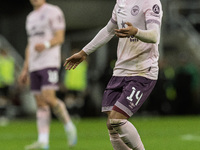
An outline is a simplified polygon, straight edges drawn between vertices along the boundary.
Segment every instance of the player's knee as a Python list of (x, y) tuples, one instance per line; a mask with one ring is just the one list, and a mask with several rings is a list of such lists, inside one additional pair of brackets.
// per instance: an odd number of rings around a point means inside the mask
[(109, 118), (107, 121), (107, 125), (106, 123), (108, 130), (112, 130), (113, 129), (110, 123), (110, 122)]
[(109, 119), (128, 119), (129, 117), (124, 115), (124, 114), (121, 113), (114, 110), (112, 110), (109, 115)]
[(110, 126), (113, 128), (121, 126), (125, 124), (126, 124), (127, 120), (128, 119), (109, 119)]
[(43, 99), (41, 95), (34, 95), (38, 109), (39, 108), (41, 107), (41, 108), (46, 106), (47, 104)]

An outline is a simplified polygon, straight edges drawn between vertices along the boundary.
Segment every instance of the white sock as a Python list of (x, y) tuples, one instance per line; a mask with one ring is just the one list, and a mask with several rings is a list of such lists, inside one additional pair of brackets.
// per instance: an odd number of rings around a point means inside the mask
[(77, 131), (75, 125), (71, 122), (73, 121), (69, 121), (68, 123), (64, 125), (65, 130), (68, 140), (69, 147), (70, 146), (74, 146), (77, 142)]
[(119, 134), (114, 130), (108, 130), (110, 138), (110, 140), (114, 150), (133, 150), (129, 148), (122, 140), (119, 136)]
[(49, 142), (49, 132), (50, 116), (50, 110), (48, 106), (42, 108), (41, 107), (37, 109), (36, 118), (37, 116), (37, 120), (38, 136), (38, 142), (44, 143), (48, 144)]
[(71, 122), (73, 121), (70, 121), (64, 125), (65, 131), (67, 132), (74, 129), (75, 127), (73, 123)]
[(135, 150), (144, 150), (144, 146), (138, 133), (136, 129), (133, 125), (133, 124), (128, 121), (129, 120), (123, 119), (110, 119), (110, 123), (113, 129), (116, 130), (120, 137), (124, 142), (127, 145), (131, 148)]
[(57, 101), (57, 105), (53, 108), (52, 109), (54, 113), (59, 119), (61, 121), (65, 124), (66, 124), (71, 120), (69, 114), (63, 101), (59, 100)]
[(38, 138), (38, 142), (44, 143), (47, 144), (49, 143), (49, 134), (47, 133), (42, 133), (40, 134), (39, 134)]

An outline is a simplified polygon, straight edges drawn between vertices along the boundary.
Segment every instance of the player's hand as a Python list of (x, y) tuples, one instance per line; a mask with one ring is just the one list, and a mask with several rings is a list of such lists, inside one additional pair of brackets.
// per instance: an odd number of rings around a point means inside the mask
[(131, 36), (135, 36), (138, 31), (138, 29), (133, 26), (130, 22), (128, 22), (124, 23), (128, 26), (126, 28), (116, 29), (115, 28), (115, 33), (117, 37), (121, 38), (125, 38)]
[(75, 69), (82, 61), (86, 59), (87, 55), (82, 49), (80, 52), (76, 53), (70, 57), (66, 59), (66, 60), (63, 66), (64, 66), (66, 70)]
[(44, 44), (42, 43), (37, 44), (35, 45), (35, 49), (37, 52), (41, 52), (46, 49)]
[(18, 82), (20, 86), (23, 86), (27, 84), (28, 78), (28, 71), (24, 69), (23, 69), (18, 79)]

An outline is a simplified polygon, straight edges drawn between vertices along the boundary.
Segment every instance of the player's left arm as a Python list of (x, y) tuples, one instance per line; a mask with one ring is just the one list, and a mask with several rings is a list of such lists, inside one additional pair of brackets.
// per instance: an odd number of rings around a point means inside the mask
[(42, 50), (48, 49), (54, 46), (59, 45), (63, 43), (65, 38), (65, 30), (57, 30), (59, 31), (55, 31), (54, 34), (54, 35), (52, 39), (48, 41), (43, 41), (45, 42), (36, 44), (35, 49), (36, 50), (39, 52), (44, 51)]
[(155, 43), (159, 42), (160, 36), (160, 31), (162, 15), (162, 8), (160, 3), (156, 0), (159, 3), (150, 3), (148, 0), (146, 6), (144, 10), (146, 26), (146, 29), (144, 30), (134, 27), (130, 22), (126, 22), (127, 27), (125, 28), (120, 29), (116, 29), (115, 32), (116, 36), (120, 37), (121, 38), (129, 37), (130, 36), (134, 36), (140, 40), (147, 43)]
[(140, 40), (147, 43), (155, 43), (157, 42), (159, 38), (160, 30), (158, 26), (156, 25), (150, 25), (148, 29), (149, 30), (142, 30), (133, 26), (130, 22), (126, 22), (127, 26), (126, 28), (118, 29), (115, 30), (115, 34), (120, 38), (124, 38), (132, 36), (134, 36)]
[(65, 38), (65, 30), (58, 30), (54, 32), (54, 34), (53, 38), (49, 41), (50, 43), (50, 45), (51, 47), (62, 44), (64, 42)]

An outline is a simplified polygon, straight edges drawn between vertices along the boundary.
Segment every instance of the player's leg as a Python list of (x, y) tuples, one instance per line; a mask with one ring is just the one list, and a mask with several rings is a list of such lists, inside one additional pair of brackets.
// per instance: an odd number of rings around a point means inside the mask
[[(110, 141), (112, 145), (114, 150), (132, 150), (131, 148), (126, 145), (120, 137), (119, 133), (110, 125), (110, 122), (108, 118), (107, 125), (108, 131), (109, 133)], [(110, 112), (107, 113), (109, 117), (110, 113)]]
[(35, 94), (35, 98), (37, 103), (37, 109), (36, 116), (37, 120), (38, 136), (38, 141), (42, 143), (46, 143), (47, 146), (49, 142), (49, 133), (50, 129), (49, 129), (51, 117), (51, 114), (49, 106), (45, 102), (43, 99), (41, 94), (37, 94), (36, 96)]
[(59, 70), (56, 68), (48, 68), (40, 71), (40, 75), (42, 78), (42, 94), (45, 100), (49, 105), (52, 109), (54, 114), (59, 118), (59, 120), (63, 122), (65, 130), (67, 134), (69, 146), (73, 146), (76, 144), (77, 140), (77, 133), (76, 128), (73, 123), (70, 117), (65, 105), (63, 101), (59, 100), (56, 96), (56, 91), (59, 87), (58, 84), (59, 74)]
[(156, 81), (141, 77), (137, 76), (139, 77), (125, 77), (123, 83), (122, 81), (123, 87), (123, 89), (121, 94), (116, 103), (115, 103), (109, 116), (110, 125), (118, 132), (121, 138), (124, 142), (126, 144), (131, 148), (135, 150), (144, 150), (144, 147), (139, 135), (136, 129), (132, 123), (127, 120), (130, 117), (139, 109), (146, 100), (149, 95), (153, 89), (156, 83)]
[(41, 93), (41, 83), (40, 78), (38, 74), (38, 72), (32, 72), (30, 75), (31, 86), (31, 90), (33, 94), (36, 101), (37, 108), (36, 113), (36, 118), (38, 133), (38, 140), (34, 143), (25, 147), (25, 149), (29, 150), (36, 149), (48, 149), (49, 141), (49, 128), (51, 115), (50, 114), (50, 109), (48, 105), (44, 100)]
[(39, 94), (38, 94), (34, 96), (36, 100), (37, 106), (36, 114), (36, 118), (38, 134), (38, 140), (34, 143), (25, 147), (25, 149), (29, 150), (34, 149), (48, 149), (49, 147), (49, 132), (50, 118), (51, 118), (50, 114), (50, 110), (48, 105), (42, 101), (41, 95)]
[(138, 150), (144, 150), (144, 147), (141, 140), (139, 135), (136, 129), (127, 119), (128, 118), (134, 114), (140, 108), (147, 98), (155, 85), (156, 81), (151, 80), (143, 77), (112, 77), (105, 90), (102, 105), (102, 111), (104, 112), (111, 111), (108, 118), (108, 129), (110, 128), (109, 126), (111, 126), (119, 135), (119, 136), (130, 148)]
[[(108, 117), (109, 121), (108, 122), (108, 126), (111, 126), (114, 130), (115, 131), (119, 134), (119, 136), (124, 143), (130, 148), (128, 149), (140, 150), (144, 150), (144, 146), (138, 133), (136, 129), (132, 123), (127, 120), (127, 116), (125, 116), (122, 114), (113, 110), (112, 110)], [(121, 150), (123, 149), (118, 149)]]
[(49, 128), (51, 115), (49, 106), (44, 102), (42, 97), (41, 94), (35, 94), (34, 96), (36, 100), (37, 107), (36, 114), (36, 118), (38, 133), (38, 138), (37, 142), (34, 143), (26, 147), (27, 150), (36, 149), (48, 149), (49, 147)]
[[(123, 87), (123, 85), (121, 84), (123, 80), (123, 77), (117, 77), (119, 78), (112, 77), (109, 82), (105, 91), (104, 94), (102, 102), (102, 112), (108, 113), (107, 114), (109, 117), (110, 115), (110, 113), (113, 107), (117, 100), (120, 96), (121, 94), (121, 90)], [(108, 131), (110, 139), (110, 141), (112, 145), (114, 150), (131, 150), (131, 148), (130, 148), (124, 143), (120, 137), (119, 133), (115, 130), (113, 128), (110, 124), (110, 122), (108, 118), (107, 125)], [(117, 83), (118, 81), (118, 84), (111, 84), (113, 83)], [(118, 90), (115, 90), (116, 89)]]
[(55, 90), (51, 89), (43, 89), (42, 91), (44, 98), (45, 96), (45, 101), (47, 101), (50, 106), (51, 107), (53, 112), (56, 116), (64, 125), (65, 130), (67, 134), (69, 146), (74, 146), (76, 144), (77, 140), (77, 133), (76, 128), (72, 121), (68, 112), (64, 103), (64, 102), (57, 98), (55, 94)]

